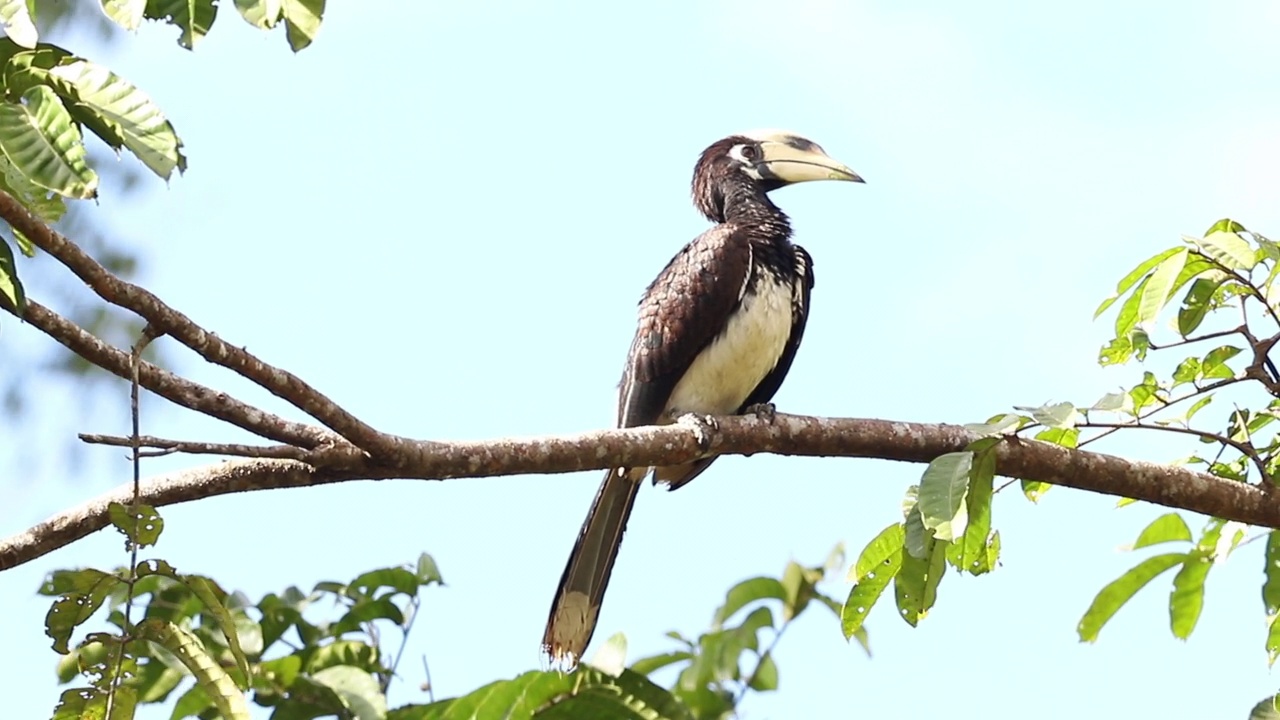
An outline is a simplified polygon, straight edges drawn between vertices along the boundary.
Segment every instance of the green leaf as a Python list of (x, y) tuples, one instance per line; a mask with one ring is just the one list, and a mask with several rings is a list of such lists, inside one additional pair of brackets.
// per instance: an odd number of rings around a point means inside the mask
[(138, 625), (138, 629), (143, 637), (156, 641), (174, 654), (191, 673), (222, 716), (228, 720), (251, 720), (245, 698), (232, 680), (216, 661), (211, 658), (193, 634), (171, 623), (154, 619), (147, 619)]
[(145, 18), (164, 21), (179, 28), (181, 32), (178, 41), (180, 46), (189, 50), (194, 49), (196, 43), (203, 39), (216, 19), (217, 11), (216, 0), (146, 0)]
[[(1094, 319), (1096, 319), (1111, 306), (1114, 302), (1148, 274), (1151, 270), (1166, 259), (1185, 250), (1180, 247), (1172, 247), (1147, 259), (1128, 274), (1117, 284), (1116, 293), (1101, 304), (1094, 313)], [(1116, 333), (1121, 336), (1127, 333)], [(1141, 295), (1140, 291), (1136, 295)]]
[(0, 0), (0, 20), (3, 24), (5, 35), (15, 43), (23, 47), (30, 48), (35, 47), (38, 41), (38, 33), (33, 21), (28, 7), (27, 0)]
[(235, 0), (235, 6), (243, 18), (251, 25), (264, 30), (273, 28), (282, 17), (283, 11), (283, 0)]
[(723, 623), (744, 607), (759, 600), (774, 599), (786, 601), (787, 591), (778, 579), (767, 577), (756, 577), (738, 583), (728, 591), (725, 603), (716, 611), (712, 621), (713, 630), (722, 630)]
[(847, 579), (853, 582), (859, 582), (872, 572), (880, 569), (887, 564), (890, 558), (904, 548), (904, 527), (902, 523), (894, 523), (885, 528), (865, 546), (854, 565), (850, 569)]
[(1181, 252), (1169, 256), (1156, 267), (1144, 285), (1138, 310), (1137, 325), (1147, 325), (1155, 320), (1168, 301), (1174, 289), (1174, 284), (1186, 263), (1189, 253), (1188, 249), (1183, 248)]
[(350, 666), (334, 666), (315, 673), (312, 677), (314, 681), (333, 690), (342, 701), (345, 707), (353, 713), (358, 720), (384, 720), (387, 710), (387, 703), (377, 680), (369, 672)]
[(903, 554), (902, 566), (894, 577), (895, 591), (895, 599), (901, 618), (914, 628), (922, 618), (924, 618), (936, 599), (936, 591), (947, 566), (945, 558), (946, 544), (929, 539), (926, 548), (926, 557), (922, 559), (913, 557), (907, 553)]
[(1170, 598), (1170, 617), (1171, 629), (1175, 637), (1185, 640), (1191, 635), (1203, 608), (1206, 577), (1214, 564), (1208, 553), (1198, 551), (1188, 553), (1182, 567), (1175, 577)]
[(63, 571), (58, 581), (75, 589), (63, 593), (51, 606), (46, 616), (45, 625), (46, 635), (53, 639), (53, 649), (60, 654), (68, 654), (70, 637), (75, 628), (87, 621), (97, 610), (113, 590), (124, 583), (118, 576), (93, 569), (84, 569), (76, 571)]
[(1197, 246), (1205, 255), (1215, 260), (1229, 270), (1249, 271), (1256, 265), (1257, 261), (1256, 255), (1253, 249), (1245, 239), (1235, 232), (1215, 231), (1202, 238), (1185, 238), (1190, 242)]
[(363, 573), (351, 581), (347, 586), (346, 595), (354, 599), (365, 597), (373, 598), (380, 589), (390, 589), (393, 593), (400, 593), (411, 597), (416, 595), (421, 585), (417, 573), (403, 567), (391, 567), (373, 570)]
[(1124, 392), (1114, 392), (1106, 394), (1093, 405), (1090, 410), (1105, 412), (1119, 411), (1124, 407), (1127, 396)]
[(135, 512), (131, 512), (129, 507), (119, 502), (111, 502), (108, 507), (109, 517), (112, 524), (126, 536), (131, 546), (144, 547), (155, 545), (164, 528), (164, 521), (155, 508), (149, 505), (139, 505)]
[(994, 417), (986, 423), (972, 423), (962, 426), (967, 430), (976, 434), (989, 437), (997, 437), (1010, 434), (1021, 428), (1026, 420), (1024, 416), (1011, 413), (1005, 413)]
[(788, 622), (804, 610), (814, 595), (816, 583), (822, 579), (822, 570), (805, 568), (792, 560), (784, 569), (780, 582), (786, 594), (783, 604), (783, 619)]
[(102, 7), (106, 15), (113, 21), (123, 28), (129, 31), (135, 31), (139, 28), (144, 17), (144, 12), (147, 5), (147, 0), (101, 0)]
[(14, 307), (20, 316), (25, 310), (25, 293), (21, 282), (17, 274), (15, 258), (6, 240), (0, 237), (0, 293), (10, 306)]
[(904, 548), (909, 556), (923, 559), (927, 552), (927, 543), (932, 541), (932, 534), (924, 527), (922, 514), (918, 505), (912, 505), (903, 524), (904, 528)]
[(186, 575), (177, 577), (187, 585), (205, 606), (205, 610), (217, 620), (219, 627), (228, 643), (229, 649), (240, 672), (240, 679), (244, 682), (238, 683), (243, 689), (251, 675), (247, 659), (240, 645), (237, 625), (222, 599), (227, 595), (212, 579), (197, 575)]
[(1168, 553), (1147, 558), (1105, 587), (1098, 593), (1078, 625), (1078, 634), (1082, 642), (1094, 642), (1102, 628), (1129, 599), (1157, 576), (1186, 560), (1188, 553)]
[(325, 0), (283, 0), (282, 5), (283, 16), (286, 22), (287, 38), (291, 48), (295, 53), (304, 49), (312, 43), (320, 28), (325, 8)]
[(1062, 447), (1073, 448), (1077, 447), (1080, 430), (1076, 427), (1051, 427), (1041, 431), (1034, 436), (1036, 440), (1051, 443)]
[(1265, 613), (1269, 616), (1280, 614), (1280, 531), (1273, 530), (1268, 533), (1265, 553), (1264, 570), (1265, 581), (1262, 587), (1262, 597)]
[(1219, 274), (1211, 277), (1203, 277), (1195, 280), (1183, 301), (1183, 307), (1178, 311), (1177, 325), (1179, 333), (1185, 338), (1191, 335), (1201, 324), (1211, 307), (1213, 295), (1226, 279), (1225, 275)]
[[(53, 712), (52, 720), (95, 720), (107, 718), (107, 692), (99, 688), (83, 687), (64, 690)], [(132, 720), (135, 714), (137, 695), (134, 689), (126, 685), (115, 689), (115, 695), (109, 720)]]
[(845, 634), (846, 641), (863, 629), (863, 624), (890, 582), (898, 576), (906, 553), (902, 549), (902, 525), (891, 525), (867, 546), (858, 560), (858, 583), (851, 588), (840, 613), (840, 625)]
[(992, 533), (986, 547), (986, 554), (982, 561), (981, 566), (972, 572), (973, 576), (987, 573), (993, 571), (998, 565), (1001, 546), (1000, 534), (998, 530)]
[(968, 451), (943, 454), (930, 462), (923, 474), (918, 495), (918, 506), (924, 527), (940, 540), (948, 541), (963, 535), (968, 519), (964, 502), (968, 487), (970, 470), (974, 454)]
[(778, 687), (778, 669), (771, 653), (767, 653), (760, 657), (757, 667), (753, 671), (749, 685), (751, 689), (758, 691), (775, 691)]
[(1067, 402), (1052, 404), (1047, 404), (1037, 408), (1019, 408), (1017, 409), (1029, 411), (1036, 422), (1051, 428), (1072, 428), (1079, 419), (1078, 413), (1073, 405)]
[(1052, 487), (1050, 483), (1025, 479), (1020, 481), (1021, 490), (1026, 498), (1036, 504)]
[(1247, 720), (1280, 720), (1280, 694), (1276, 696), (1265, 698), (1253, 707)]
[(1214, 396), (1210, 395), (1207, 395), (1198, 400), (1190, 407), (1185, 416), (1185, 421), (1189, 422), (1196, 413), (1211, 402)]
[(1131, 549), (1138, 549), (1161, 543), (1181, 541), (1190, 542), (1193, 538), (1192, 534), (1184, 519), (1178, 513), (1167, 513), (1155, 519), (1145, 528), (1141, 532)]
[(1201, 364), (1202, 370), (1202, 376), (1206, 379), (1224, 379), (1234, 377), (1234, 371), (1224, 363), (1240, 353), (1242, 349), (1232, 346), (1223, 346), (1215, 349), (1206, 354)]
[(693, 720), (693, 716), (668, 692), (637, 673), (627, 670), (616, 678), (588, 667), (580, 667), (576, 672), (568, 673), (530, 671), (512, 680), (492, 683), (459, 698), (388, 712), (388, 720), (455, 720), (487, 718), (537, 718), (541, 720), (571, 720), (575, 718), (608, 718), (620, 720)]
[(0, 101), (0, 149), (11, 164), (36, 185), (64, 196), (82, 199), (95, 197), (99, 178), (88, 166), (80, 134), (69, 113), (53, 90), (45, 86), (35, 86), (22, 94), (23, 104)]
[(143, 91), (104, 67), (79, 59), (65, 60), (48, 71), (56, 90), (69, 101), (71, 114), (114, 149), (127, 148), (149, 169), (160, 178), (168, 180), (175, 169), (184, 173), (188, 162), (181, 150), (183, 145), (174, 128), (154, 101)]
[(675, 652), (664, 653), (636, 660), (630, 667), (631, 670), (644, 675), (648, 675), (670, 665), (689, 660), (693, 658), (692, 653), (685, 651), (673, 651)]
[(417, 563), (416, 574), (420, 585), (444, 584), (441, 573), (436, 562), (430, 554), (424, 552), (419, 557)]
[(967, 498), (969, 523), (961, 543), (962, 549), (960, 563), (960, 569), (976, 575), (983, 565), (982, 561), (991, 529), (991, 517), (993, 488), (995, 472), (995, 453), (991, 450), (976, 454), (970, 474), (970, 480)]
[(1205, 236), (1218, 232), (1228, 232), (1239, 233), (1248, 232), (1246, 228), (1240, 223), (1228, 218), (1224, 218), (1217, 221), (1206, 230)]

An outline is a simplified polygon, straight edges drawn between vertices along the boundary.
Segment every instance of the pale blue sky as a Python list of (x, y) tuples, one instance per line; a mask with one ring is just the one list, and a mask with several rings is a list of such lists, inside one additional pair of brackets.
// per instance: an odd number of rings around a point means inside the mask
[[(108, 230), (145, 248), (147, 286), (211, 330), (300, 375), (379, 428), (422, 438), (469, 438), (579, 431), (607, 425), (640, 291), (673, 253), (705, 227), (688, 202), (688, 176), (697, 153), (712, 140), (748, 127), (787, 127), (808, 136), (867, 178), (867, 186), (813, 184), (776, 193), (816, 263), (817, 283), (806, 343), (776, 402), (786, 412), (952, 422), (978, 421), (1013, 404), (1092, 400), (1141, 372), (1093, 365), (1110, 323), (1089, 318), (1119, 278), (1141, 259), (1228, 214), (1264, 232), (1280, 233), (1278, 12), (1274, 3), (915, 3), (910, 10), (890, 2), (396, 3), (332, 3), (317, 44), (294, 58), (280, 36), (255, 33), (227, 7), (195, 54), (178, 50), (171, 27), (151, 26), (99, 59), (151, 93), (178, 126), (192, 162), (187, 176), (124, 198), (107, 193), (94, 214)], [(1239, 717), (1279, 684), (1264, 662), (1259, 542), (1214, 571), (1201, 624), (1186, 644), (1169, 636), (1165, 578), (1120, 613), (1094, 646), (1077, 643), (1074, 626), (1095, 592), (1138, 560), (1119, 551), (1158, 510), (1142, 506), (1116, 511), (1110, 498), (1057, 489), (1037, 508), (1010, 492), (996, 499), (1004, 566), (990, 577), (945, 580), (936, 609), (913, 631), (885, 603), (870, 616), (873, 660), (847, 644), (824, 610), (802, 619), (778, 648), (782, 688), (745, 706), (747, 718), (847, 717), (890, 712), (909, 718)], [(444, 697), (535, 667), (548, 601), (600, 477), (586, 474), (445, 482), (383, 482), (237, 496), (166, 509), (167, 529), (156, 554), (255, 596), (434, 554), (450, 586), (428, 592), (391, 704), (418, 701), (422, 652)], [(901, 495), (923, 468), (883, 461), (728, 457), (680, 493), (643, 491), (614, 574), (596, 640), (625, 630), (635, 655), (668, 649), (664, 631), (699, 632), (731, 583), (799, 561), (815, 564), (841, 539), (855, 551), (897, 516)], [(36, 585), (47, 570), (78, 565), (111, 566), (125, 560), (116, 536), (104, 533), (0, 576), (0, 613), (9, 618), (0, 668), (12, 717), (45, 717), (57, 695)], [(0, 512), (0, 533), (9, 534), (128, 477), (120, 451), (96, 449), (75, 476), (5, 477), (20, 501)], [(195, 440), (243, 438), (216, 423), (157, 404), (143, 431)], [(297, 418), (298, 414), (234, 377), (177, 351), (184, 374)], [(1161, 461), (1185, 455), (1186, 447), (1147, 438), (1115, 441), (1107, 450)], [(63, 422), (81, 431), (125, 431), (121, 412)], [(49, 345), (32, 330), (4, 321), (5, 342)], [(147, 475), (201, 461), (169, 457), (147, 464)]]

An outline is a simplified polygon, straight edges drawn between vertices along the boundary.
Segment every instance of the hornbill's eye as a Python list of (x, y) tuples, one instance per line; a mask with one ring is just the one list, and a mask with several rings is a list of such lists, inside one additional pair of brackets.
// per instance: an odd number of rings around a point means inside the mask
[(759, 155), (759, 148), (755, 145), (745, 145), (740, 148), (740, 155), (744, 160), (753, 161), (757, 159)]

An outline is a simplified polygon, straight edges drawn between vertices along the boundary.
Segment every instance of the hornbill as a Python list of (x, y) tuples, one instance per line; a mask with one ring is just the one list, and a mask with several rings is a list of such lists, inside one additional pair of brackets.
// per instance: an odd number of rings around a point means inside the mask
[[(814, 278), (811, 257), (802, 247), (792, 244), (789, 220), (767, 194), (788, 184), (820, 180), (863, 181), (854, 171), (830, 158), (816, 143), (785, 131), (760, 131), (730, 136), (712, 144), (699, 156), (691, 184), (695, 207), (715, 225), (683, 248), (650, 284), (639, 303), (638, 324), (620, 384), (616, 425), (626, 427), (671, 423), (688, 413), (704, 416), (739, 414), (757, 409), (772, 411), (768, 404), (788, 372), (803, 335)], [(672, 491), (686, 484), (709, 466), (715, 457), (664, 468), (610, 468), (601, 484), (565, 568), (553, 601), (542, 646), (556, 664), (571, 667), (580, 659), (594, 631), (603, 596), (639, 486), (652, 469), (655, 483), (666, 483)]]

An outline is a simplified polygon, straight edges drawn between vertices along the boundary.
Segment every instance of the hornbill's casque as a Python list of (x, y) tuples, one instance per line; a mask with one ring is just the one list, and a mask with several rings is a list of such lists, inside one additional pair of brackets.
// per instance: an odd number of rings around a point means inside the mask
[[(739, 414), (770, 401), (789, 370), (803, 335), (814, 278), (810, 254), (792, 242), (789, 219), (766, 194), (788, 184), (819, 180), (864, 181), (852, 170), (827, 156), (817, 144), (787, 131), (762, 131), (731, 136), (714, 143), (701, 154), (694, 171), (691, 190), (696, 208), (716, 225), (684, 247), (649, 286), (639, 304), (638, 324), (620, 385), (616, 426), (627, 427), (669, 423), (690, 412), (699, 416)], [(572, 666), (580, 659), (594, 631), (602, 599), (639, 486), (652, 468), (655, 483), (665, 483), (674, 491), (708, 468), (714, 457), (678, 466), (611, 469), (605, 476), (572, 551), (555, 596), (543, 640), (543, 648), (557, 664)]]

